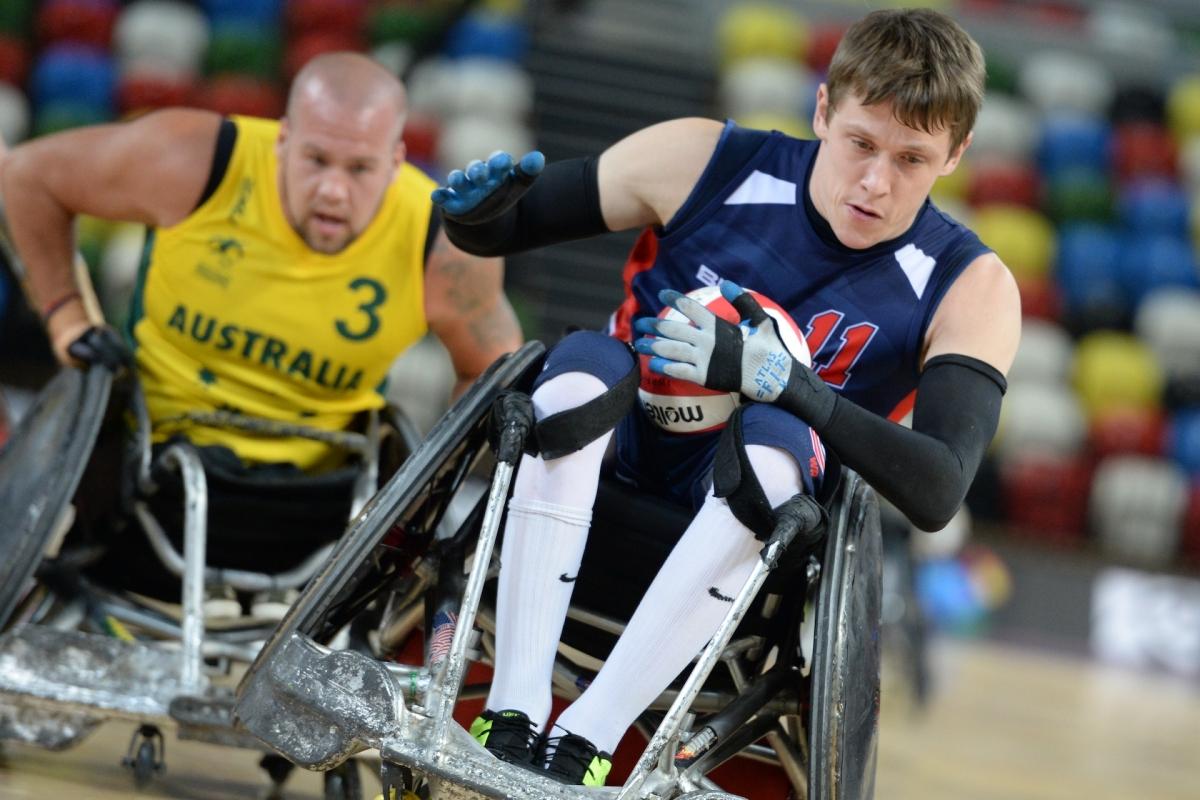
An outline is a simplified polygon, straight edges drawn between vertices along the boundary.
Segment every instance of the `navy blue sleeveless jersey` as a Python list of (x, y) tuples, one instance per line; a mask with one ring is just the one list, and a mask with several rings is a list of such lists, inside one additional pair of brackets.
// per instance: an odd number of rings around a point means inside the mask
[(685, 292), (726, 279), (767, 295), (788, 311), (805, 334), (817, 373), (846, 398), (875, 413), (899, 421), (914, 404), (924, 338), (938, 304), (961, 271), (987, 250), (974, 233), (926, 201), (909, 229), (897, 238), (860, 251), (843, 246), (812, 204), (806, 187), (820, 142), (794, 139), (777, 132), (752, 131), (727, 124), (709, 164), (684, 205), (665, 228), (644, 230), (628, 259), (624, 276), (626, 299), (609, 320), (609, 334), (630, 342), (632, 321), (660, 312), (659, 290), (669, 288)]

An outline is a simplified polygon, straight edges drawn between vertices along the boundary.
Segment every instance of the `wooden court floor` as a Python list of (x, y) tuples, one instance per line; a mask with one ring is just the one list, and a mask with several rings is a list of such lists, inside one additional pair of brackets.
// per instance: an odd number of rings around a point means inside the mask
[[(1200, 797), (1200, 684), (1090, 665), (1084, 661), (995, 645), (939, 641), (932, 656), (937, 686), (928, 709), (914, 713), (902, 692), (885, 682), (876, 798), (882, 800), (1194, 800)], [(264, 797), (267, 783), (253, 753), (179, 741), (167, 732), (167, 772), (141, 793), (134, 792), (131, 778), (119, 765), (133, 727), (126, 723), (109, 723), (75, 749), (54, 754), (23, 746), (5, 745), (0, 763), (0, 798), (104, 800), (132, 797), (207, 799)], [(320, 776), (297, 769), (285, 788), (287, 798), (321, 798)], [(372, 794), (379, 788), (364, 768), (365, 784)]]

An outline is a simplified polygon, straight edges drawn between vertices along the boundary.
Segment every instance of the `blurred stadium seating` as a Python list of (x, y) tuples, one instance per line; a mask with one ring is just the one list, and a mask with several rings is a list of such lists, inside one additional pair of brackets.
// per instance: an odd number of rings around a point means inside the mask
[[(989, 61), (989, 94), (961, 169), (935, 187), (934, 201), (977, 230), (1011, 267), (1021, 287), (1027, 323), (997, 441), (971, 498), (973, 517), (1008, 536), (1091, 553), (1109, 562), (1173, 571), (1200, 571), (1200, 6), (1191, 0), (1117, 4), (1092, 0), (950, 0), (924, 3), (953, 12), (985, 47)], [(411, 160), (435, 175), (500, 147), (520, 152), (537, 144), (553, 159), (590, 152), (647, 123), (684, 114), (733, 117), (743, 124), (810, 136), (813, 95), (845, 25), (863, 11), (862, 2), (551, 2), (427, 0), (3, 0), (0, 4), (0, 132), (10, 142), (90, 122), (118, 119), (168, 105), (193, 104), (226, 113), (277, 115), (289, 80), (306, 60), (329, 49), (362, 48), (408, 80), (412, 109), (405, 136)], [(509, 286), (528, 335), (554, 339), (566, 323), (601, 325), (620, 299), (620, 272), (629, 237), (567, 245), (513, 259)], [(84, 220), (78, 237), (111, 320), (120, 321), (136, 263), (138, 232)], [(50, 362), (35, 323), (5, 275), (0, 280), (0, 381), (31, 384)]]

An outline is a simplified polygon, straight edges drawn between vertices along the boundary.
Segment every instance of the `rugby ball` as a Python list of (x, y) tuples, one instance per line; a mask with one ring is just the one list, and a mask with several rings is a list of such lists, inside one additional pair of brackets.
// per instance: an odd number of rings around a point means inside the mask
[[(718, 430), (724, 427), (729, 417), (741, 402), (740, 394), (709, 389), (694, 383), (653, 372), (649, 368), (649, 355), (640, 355), (639, 401), (648, 418), (660, 429), (679, 434), (694, 434)], [(776, 321), (781, 339), (793, 357), (811, 367), (811, 357), (803, 334), (787, 312), (775, 302), (761, 293), (750, 291), (768, 315)], [(738, 322), (740, 316), (716, 286), (705, 286), (687, 293), (688, 297), (705, 306), (715, 315), (730, 322)], [(688, 322), (688, 318), (671, 306), (667, 306), (659, 313), (658, 318)]]

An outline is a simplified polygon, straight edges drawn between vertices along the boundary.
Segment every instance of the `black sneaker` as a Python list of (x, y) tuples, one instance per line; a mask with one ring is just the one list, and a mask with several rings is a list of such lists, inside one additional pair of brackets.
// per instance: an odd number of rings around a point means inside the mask
[(599, 751), (593, 744), (582, 736), (567, 733), (563, 736), (551, 737), (546, 740), (544, 752), (547, 762), (544, 770), (548, 775), (561, 783), (594, 787), (602, 787), (612, 766), (611, 754)]
[(534, 725), (525, 713), (515, 710), (504, 710), (496, 712), (485, 710), (470, 726), (469, 733), (486, 749), (501, 760), (515, 764), (531, 766), (541, 738)]

